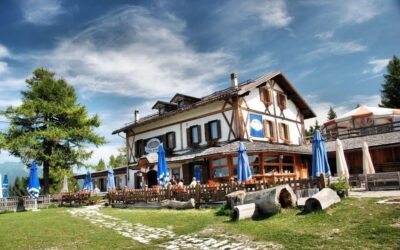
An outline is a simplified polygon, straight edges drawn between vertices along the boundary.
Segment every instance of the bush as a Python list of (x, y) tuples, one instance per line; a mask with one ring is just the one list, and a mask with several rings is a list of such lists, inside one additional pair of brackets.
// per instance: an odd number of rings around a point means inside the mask
[(102, 199), (102, 197), (100, 196), (90, 196), (89, 199), (89, 203), (92, 204), (99, 204), (99, 203)]
[(329, 187), (337, 192), (339, 196), (344, 197), (347, 193), (350, 187), (346, 179), (344, 178), (339, 178), (339, 180), (337, 182), (333, 183), (331, 183)]
[(49, 209), (58, 208), (58, 204), (50, 204), (47, 208)]
[(230, 216), (231, 210), (229, 209), (227, 209), (226, 205), (222, 205), (218, 207), (216, 213), (214, 213), (218, 216)]

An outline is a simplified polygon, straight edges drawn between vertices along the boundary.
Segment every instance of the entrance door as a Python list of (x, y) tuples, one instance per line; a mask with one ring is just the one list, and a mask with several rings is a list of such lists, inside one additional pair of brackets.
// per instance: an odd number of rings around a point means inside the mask
[(148, 187), (150, 188), (154, 186), (158, 185), (157, 176), (157, 171), (153, 170), (150, 170), (147, 174)]

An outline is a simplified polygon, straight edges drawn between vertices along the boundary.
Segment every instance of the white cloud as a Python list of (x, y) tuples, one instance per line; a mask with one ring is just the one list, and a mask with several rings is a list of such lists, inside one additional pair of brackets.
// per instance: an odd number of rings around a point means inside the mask
[(352, 96), (347, 101), (336, 103), (326, 101), (322, 101), (318, 96), (314, 95), (306, 95), (305, 98), (310, 105), (311, 108), (313, 109), (317, 116), (316, 118), (305, 120), (305, 125), (307, 129), (311, 126), (315, 124), (315, 119), (321, 125), (327, 121), (327, 115), (330, 107), (333, 107), (337, 115), (340, 116), (354, 109), (358, 104), (368, 106), (377, 107), (379, 103), (380, 105), (381, 99), (379, 95), (369, 95), (371, 96), (363, 95), (358, 95)]
[(378, 74), (382, 73), (387, 66), (390, 60), (389, 58), (387, 59), (374, 59), (369, 61), (368, 63), (372, 68), (364, 70), (363, 73), (364, 74)]
[(383, 11), (382, 5), (382, 1), (368, 0), (353, 0), (351, 1), (346, 1), (342, 2), (341, 7), (340, 13), (342, 22), (347, 23), (362, 23), (367, 21), (373, 18), (379, 14)]
[(332, 55), (342, 55), (355, 53), (364, 51), (368, 48), (366, 46), (359, 43), (355, 41), (351, 41), (349, 42), (326, 42), (321, 44), (315, 49), (307, 53), (306, 53), (305, 57), (308, 59), (312, 59), (319, 58), (323, 56)]
[(5, 58), (10, 56), (9, 49), (8, 51), (7, 47), (1, 44), (0, 45), (0, 58)]
[(94, 151), (93, 152), (91, 159), (86, 162), (89, 164), (96, 164), (98, 163), (100, 159), (103, 159), (107, 165), (109, 161), (109, 157), (112, 155), (118, 155), (119, 153), (118, 149), (124, 146), (122, 145), (124, 144), (119, 145), (111, 144), (106, 144), (108, 145), (104, 145), (97, 148), (95, 147), (90, 147), (86, 150), (90, 151)]
[(186, 39), (183, 35), (185, 26), (184, 22), (169, 14), (154, 16), (145, 9), (137, 7), (125, 7), (92, 22), (88, 28), (84, 30), (73, 38), (62, 41), (50, 55), (42, 59), (43, 63), (52, 69), (82, 90), (90, 92), (113, 93), (126, 96), (151, 98), (171, 96), (178, 91), (189, 94), (203, 95), (212, 91), (216, 80), (223, 78), (229, 79), (228, 68), (234, 59), (231, 55), (221, 50), (208, 52), (197, 52), (187, 44)]
[(51, 25), (54, 21), (56, 17), (63, 13), (61, 0), (24, 0), (21, 5), (21, 9), (23, 14), (23, 17), (26, 22), (32, 23), (38, 25)]
[(282, 28), (289, 25), (293, 19), (288, 13), (286, 4), (285, 0), (258, 0), (260, 1), (244, 2), (243, 9), (246, 13), (246, 11), (250, 14), (257, 15), (261, 22), (264, 27)]
[(325, 31), (327, 32), (323, 32), (315, 34), (314, 37), (316, 37), (316, 38), (324, 40), (332, 38), (334, 35), (334, 31)]
[(8, 70), (8, 64), (5, 62), (0, 61), (0, 74), (3, 74), (7, 72)]

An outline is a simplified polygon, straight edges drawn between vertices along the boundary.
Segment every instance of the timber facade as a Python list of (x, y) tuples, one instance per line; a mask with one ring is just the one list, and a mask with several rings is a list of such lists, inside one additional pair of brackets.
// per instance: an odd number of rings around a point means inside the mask
[(253, 178), (261, 180), (274, 177), (283, 178), (287, 177), (300, 178), (308, 177), (310, 163), (311, 147), (303, 145), (304, 129), (304, 120), (315, 117), (314, 113), (294, 87), (281, 72), (272, 72), (257, 79), (238, 84), (235, 73), (231, 75), (231, 87), (222, 90), (200, 98), (181, 94), (177, 94), (168, 101), (157, 101), (153, 107), (157, 113), (139, 119), (139, 112), (135, 110), (135, 121), (113, 132), (113, 134), (125, 133), (129, 171), (127, 183), (129, 187), (134, 188), (157, 185), (157, 147), (162, 142), (167, 154), (168, 166), (172, 175), (188, 184), (194, 176), (200, 177), (200, 183), (215, 182), (226, 182), (236, 177), (236, 157), (239, 141), (245, 141), (253, 174)]

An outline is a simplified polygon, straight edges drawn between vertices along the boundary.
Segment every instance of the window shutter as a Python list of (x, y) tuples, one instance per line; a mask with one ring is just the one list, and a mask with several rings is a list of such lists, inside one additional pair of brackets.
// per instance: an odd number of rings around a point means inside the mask
[(268, 103), (271, 104), (273, 103), (273, 91), (270, 89), (269, 88), (267, 92), (268, 96)]
[(277, 135), (276, 137), (276, 132), (275, 123), (271, 121), (269, 122), (269, 126), (271, 126), (271, 130), (272, 132), (271, 137), (274, 143), (275, 141), (276, 143)]
[(219, 140), (222, 136), (221, 128), (221, 124), (220, 120), (215, 121), (217, 122), (217, 131), (218, 135), (217, 137)]
[(259, 89), (260, 97), (261, 102), (265, 103), (265, 93), (264, 89), (260, 87)]
[(263, 120), (263, 126), (265, 138), (266, 137), (268, 138), (271, 137), (269, 130), (269, 124), (268, 120)]
[(284, 125), (281, 123), (279, 123), (279, 137), (281, 140), (285, 140), (284, 133)]
[(286, 124), (285, 126), (286, 128), (286, 136), (287, 138), (286, 139), (288, 143), (291, 143), (291, 139), (290, 134), (289, 125)]
[(197, 125), (198, 137), (198, 141), (199, 143), (197, 144), (201, 144), (202, 140), (201, 131), (201, 126), (199, 125)]
[(205, 135), (205, 139), (208, 143), (211, 139), (210, 132), (210, 125), (209, 123), (205, 123), (204, 125)]
[(190, 127), (186, 129), (187, 141), (187, 146), (190, 147), (192, 146), (191, 138), (191, 134)]

